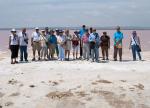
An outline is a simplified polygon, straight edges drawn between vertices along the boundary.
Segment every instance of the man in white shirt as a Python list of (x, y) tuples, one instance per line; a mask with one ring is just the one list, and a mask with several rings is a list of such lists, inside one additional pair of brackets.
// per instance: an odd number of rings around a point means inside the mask
[(24, 60), (27, 62), (28, 61), (27, 57), (28, 55), (27, 50), (28, 40), (28, 36), (26, 32), (26, 28), (23, 28), (21, 32), (18, 34), (19, 38), (20, 52), (20, 60), (22, 63), (23, 59), (24, 56)]
[(40, 35), (41, 35), (39, 31), (39, 28), (36, 27), (35, 29), (35, 33), (34, 31), (31, 38), (31, 45), (33, 49), (33, 57), (32, 61), (33, 61), (37, 60), (35, 58), (36, 49), (38, 52), (38, 60), (40, 60), (40, 54), (41, 46), (40, 39)]

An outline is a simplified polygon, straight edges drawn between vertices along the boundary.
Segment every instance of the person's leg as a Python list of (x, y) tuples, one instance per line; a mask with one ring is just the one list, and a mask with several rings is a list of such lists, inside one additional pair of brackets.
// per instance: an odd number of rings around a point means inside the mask
[(57, 46), (56, 44), (56, 50), (57, 58), (59, 55), (58, 44)]
[(66, 60), (65, 59), (65, 50), (62, 46), (62, 61)]
[(91, 49), (91, 54), (92, 62), (94, 62), (94, 49)]
[(14, 56), (14, 49), (12, 45), (10, 46), (11, 54), (11, 64), (14, 64), (14, 60), (13, 62)]
[(114, 61), (117, 61), (117, 59), (118, 47), (117, 49), (115, 45), (114, 48)]
[[(86, 59), (86, 47), (84, 43), (83, 44), (83, 58)], [(81, 53), (81, 49), (80, 52)], [(81, 54), (79, 55), (81, 56)]]
[(80, 38), (80, 57), (81, 59), (84, 54), (82, 53), (84, 53), (83, 48), (81, 43), (82, 41)]
[(89, 44), (86, 44), (86, 50), (87, 54), (86, 52), (87, 56), (87, 60), (89, 60), (89, 55), (90, 51)]
[(106, 47), (106, 60), (109, 60), (108, 51), (108, 47)]
[(41, 49), (41, 45), (42, 44), (38, 43), (37, 44), (38, 56), (38, 60), (40, 60), (40, 55)]
[(139, 58), (139, 60), (143, 60), (142, 59), (141, 55), (137, 48), (137, 46), (135, 46), (135, 51), (136, 49), (135, 54), (137, 51), (137, 54)]
[(58, 45), (58, 49), (59, 53), (58, 60), (61, 60), (61, 47), (62, 46)]
[(137, 60), (136, 59), (136, 52), (135, 45), (132, 45), (132, 49), (133, 61)]
[(45, 45), (44, 50), (44, 60), (46, 60), (47, 48)]
[(68, 61), (70, 57), (70, 50), (68, 50)]
[(28, 55), (27, 50), (27, 46), (24, 46), (24, 57), (25, 61), (28, 61)]
[(99, 60), (99, 48), (95, 48), (95, 59), (97, 63)]
[(20, 61), (23, 61), (23, 53), (24, 51), (23, 46), (20, 46)]
[(120, 61), (122, 61), (122, 48), (119, 48), (119, 53)]
[(104, 47), (103, 46), (101, 47), (102, 51), (103, 60), (105, 60), (105, 58)]
[(75, 58), (75, 48), (73, 46), (73, 61)]
[(33, 57), (32, 61), (35, 61), (35, 57), (36, 49), (35, 42), (33, 42), (32, 51), (33, 49)]
[(41, 54), (40, 55), (42, 60), (43, 57), (44, 49), (45, 48), (41, 47)]

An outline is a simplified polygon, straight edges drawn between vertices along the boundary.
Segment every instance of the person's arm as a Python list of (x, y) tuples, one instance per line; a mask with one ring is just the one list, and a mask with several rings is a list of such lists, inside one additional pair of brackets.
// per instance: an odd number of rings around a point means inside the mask
[(108, 45), (109, 50), (110, 48), (110, 38), (109, 36)]
[(132, 38), (131, 40), (130, 38), (129, 49), (131, 49)]
[(139, 46), (141, 49), (141, 44), (139, 36), (138, 37)]

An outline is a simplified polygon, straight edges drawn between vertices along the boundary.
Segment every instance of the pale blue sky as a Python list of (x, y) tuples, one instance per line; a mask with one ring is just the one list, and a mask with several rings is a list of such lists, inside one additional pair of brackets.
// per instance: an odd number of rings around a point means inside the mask
[(114, 26), (118, 25), (125, 26), (133, 26), (150, 27), (150, 0), (0, 0), (0, 26), (1, 28), (6, 27), (33, 27), (38, 26), (42, 27), (47, 26), (79, 26), (83, 24), (85, 24), (89, 26)]

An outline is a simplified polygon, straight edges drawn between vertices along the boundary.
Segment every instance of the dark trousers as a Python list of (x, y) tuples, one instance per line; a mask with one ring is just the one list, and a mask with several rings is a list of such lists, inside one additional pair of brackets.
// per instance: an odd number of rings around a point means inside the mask
[(82, 40), (80, 38), (80, 57), (84, 56), (83, 55), (83, 49), (82, 44)]
[(11, 54), (11, 59), (17, 58), (18, 57), (19, 45), (12, 45), (10, 46)]
[(138, 54), (139, 58), (140, 61), (142, 59), (141, 56), (140, 52), (138, 50), (136, 45), (132, 45), (132, 50), (133, 60), (136, 60), (136, 52)]
[(23, 61), (23, 56), (26, 61), (28, 56), (27, 50), (27, 46), (20, 46), (20, 60)]
[(102, 46), (101, 49), (102, 49), (102, 53), (103, 59), (108, 59), (108, 47), (106, 46)]
[(121, 61), (122, 59), (122, 48), (117, 48), (115, 45), (114, 48), (114, 60), (117, 60), (117, 55), (119, 51), (119, 57)]

